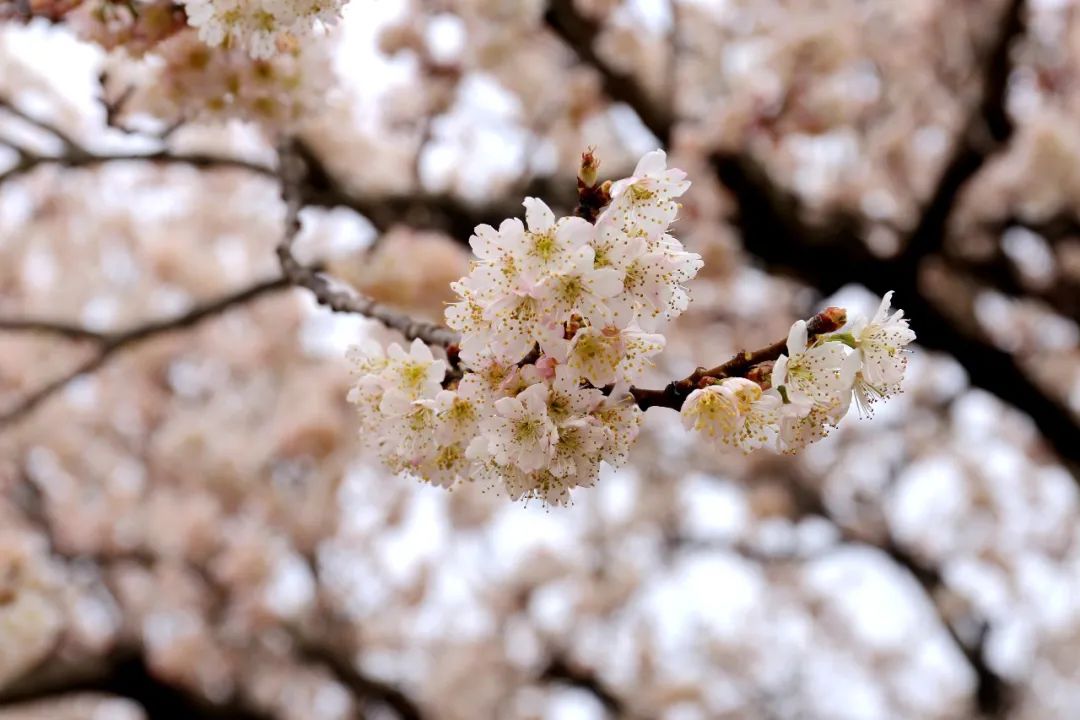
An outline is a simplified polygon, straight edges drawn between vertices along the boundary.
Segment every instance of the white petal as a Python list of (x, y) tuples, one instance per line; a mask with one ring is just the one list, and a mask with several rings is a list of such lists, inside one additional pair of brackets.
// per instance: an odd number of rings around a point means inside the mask
[(620, 293), (623, 288), (623, 281), (624, 273), (618, 270), (611, 268), (604, 268), (590, 272), (589, 277), (592, 293), (601, 298), (607, 298), (612, 297)]
[(526, 209), (526, 220), (528, 225), (528, 229), (532, 232), (544, 232), (550, 229), (555, 223), (555, 218), (554, 214), (548, 206), (540, 199), (530, 197), (525, 199), (523, 203)]
[(419, 338), (413, 340), (410, 349), (411, 358), (417, 361), (428, 363), (432, 362), (434, 358), (430, 348)]
[(806, 350), (808, 337), (806, 322), (800, 319), (793, 324), (790, 329), (787, 341), (787, 347), (789, 356), (793, 356)]
[(654, 150), (644, 155), (639, 161), (634, 171), (634, 176), (639, 177), (650, 175), (661, 175), (666, 169), (666, 153), (662, 150)]
[(594, 226), (582, 218), (574, 217), (567, 217), (560, 222), (556, 233), (557, 239), (571, 249), (587, 244), (592, 240), (595, 230)]
[(525, 410), (521, 402), (517, 398), (503, 397), (494, 403), (495, 409), (501, 416), (512, 419), (518, 419), (525, 416)]

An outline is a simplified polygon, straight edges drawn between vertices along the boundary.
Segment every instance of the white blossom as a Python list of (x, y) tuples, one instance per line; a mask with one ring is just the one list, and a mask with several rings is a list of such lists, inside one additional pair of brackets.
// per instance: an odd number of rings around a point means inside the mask
[(780, 355), (773, 367), (771, 385), (780, 389), (788, 402), (803, 407), (807, 413), (814, 406), (828, 409), (840, 406), (850, 394), (855, 374), (858, 370), (859, 358), (842, 342), (819, 339), (809, 346), (806, 321), (798, 320), (790, 329), (787, 341), (787, 355)]
[(652, 365), (650, 358), (661, 352), (665, 344), (664, 335), (647, 333), (633, 326), (625, 329), (609, 326), (599, 328), (591, 326), (578, 330), (569, 345), (567, 363), (592, 384), (599, 387), (616, 383), (631, 384), (639, 380), (646, 369)]
[[(631, 177), (611, 184), (611, 202), (593, 224), (579, 217), (559, 217), (535, 197), (524, 200), (525, 218), (478, 226), (470, 240), (476, 259), (467, 276), (450, 285), (459, 300), (446, 308), (446, 323), (461, 334), (454, 372), (423, 343), (415, 340), (407, 352), (399, 346), (365, 348), (350, 353), (359, 375), (348, 397), (362, 415), (361, 430), (387, 467), (448, 488), (463, 479), (480, 480), (504, 489), (512, 498), (566, 504), (574, 488), (596, 484), (603, 464), (616, 466), (625, 461), (641, 426), (643, 411), (636, 398), (663, 398), (655, 404), (671, 406), (669, 393), (648, 394), (633, 388), (666, 345), (662, 327), (685, 310), (690, 299), (685, 285), (701, 270), (701, 256), (688, 252), (669, 231), (688, 183), (681, 171), (667, 169), (662, 151), (644, 157)], [(905, 367), (904, 347), (915, 338), (901, 312), (890, 314), (890, 293), (872, 320), (844, 332), (809, 337), (806, 321), (795, 322), (788, 335), (785, 352), (749, 377), (691, 377), (698, 386), (678, 408), (685, 428), (747, 453), (761, 448), (792, 453), (819, 439), (845, 415), (854, 396), (896, 392)]]
[(339, 17), (346, 0), (182, 0), (189, 25), (198, 29), (200, 40), (213, 47), (223, 45), (241, 48), (254, 58), (265, 59), (274, 56), (280, 49), (294, 44), (296, 38), (311, 34), (315, 28), (335, 24)]
[(777, 393), (765, 393), (757, 383), (741, 377), (733, 377), (693, 391), (684, 402), (681, 413), (684, 426), (747, 452), (774, 443), (779, 429), (779, 414), (781, 401)]
[(512, 465), (525, 472), (537, 470), (546, 466), (552, 457), (558, 437), (557, 428), (548, 413), (548, 387), (541, 382), (527, 388), (516, 396), (502, 398), (494, 404), (498, 416), (488, 430), (488, 441), (491, 453), (497, 463), (504, 466)]
[(899, 392), (907, 364), (906, 346), (915, 340), (915, 333), (911, 330), (902, 310), (898, 310), (890, 315), (890, 309), (893, 292), (889, 291), (884, 295), (877, 311), (870, 321), (857, 320), (850, 331), (861, 358), (861, 368), (855, 378), (854, 387), (855, 396), (862, 411), (869, 414), (873, 403), (877, 400), (889, 397)]

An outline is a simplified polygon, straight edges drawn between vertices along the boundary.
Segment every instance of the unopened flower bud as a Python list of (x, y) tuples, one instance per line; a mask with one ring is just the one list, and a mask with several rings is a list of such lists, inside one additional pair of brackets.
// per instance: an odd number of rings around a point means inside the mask
[(599, 159), (596, 154), (594, 147), (588, 147), (582, 154), (580, 168), (579, 166), (578, 178), (584, 186), (591, 188), (596, 185), (598, 178), (598, 170), (600, 163)]

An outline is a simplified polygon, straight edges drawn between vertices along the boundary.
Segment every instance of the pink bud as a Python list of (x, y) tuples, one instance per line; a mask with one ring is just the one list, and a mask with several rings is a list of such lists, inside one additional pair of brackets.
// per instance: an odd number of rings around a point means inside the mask
[(548, 380), (554, 379), (556, 372), (557, 360), (552, 356), (544, 355), (539, 358), (535, 364), (538, 373), (543, 379)]

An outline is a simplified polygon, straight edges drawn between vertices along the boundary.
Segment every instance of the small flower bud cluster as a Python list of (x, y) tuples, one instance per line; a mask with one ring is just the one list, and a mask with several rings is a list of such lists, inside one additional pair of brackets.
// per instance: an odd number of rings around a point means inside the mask
[(742, 377), (725, 378), (692, 392), (680, 409), (684, 426), (747, 452), (761, 448), (784, 452), (795, 452), (824, 437), (848, 411), (853, 397), (863, 412), (870, 413), (874, 402), (898, 393), (907, 362), (905, 347), (916, 338), (901, 310), (890, 314), (892, 292), (885, 295), (875, 316), (869, 321), (857, 321), (849, 331), (820, 336), (809, 342), (806, 322), (801, 320), (792, 325), (787, 341), (787, 354), (778, 357), (764, 386)]
[(311, 34), (315, 29), (335, 24), (340, 17), (345, 0), (182, 0), (190, 26), (198, 28), (200, 40), (213, 47), (222, 46), (241, 49), (255, 59), (267, 59), (282, 51), (294, 49), (298, 39)]

